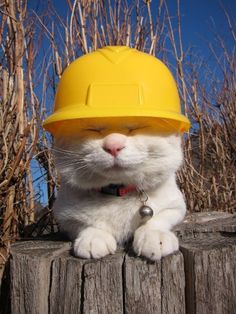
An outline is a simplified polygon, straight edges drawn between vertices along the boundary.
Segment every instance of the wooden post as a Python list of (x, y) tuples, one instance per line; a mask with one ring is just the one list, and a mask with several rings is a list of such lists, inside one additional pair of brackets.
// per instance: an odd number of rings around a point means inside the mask
[(221, 218), (199, 223), (199, 219), (194, 221), (190, 220), (178, 227), (176, 231), (180, 238), (181, 246), (181, 251), (166, 257), (157, 262), (149, 262), (144, 259), (135, 257), (131, 252), (126, 253), (121, 251), (113, 255), (97, 260), (84, 260), (73, 257), (70, 250), (71, 246), (70, 242), (44, 240), (30, 241), (22, 241), (13, 245), (11, 249), (10, 274), (11, 286), (10, 290), (12, 314), (40, 314), (55, 313), (59, 314), (84, 313), (96, 313), (117, 314), (122, 313), (139, 314), (167, 314), (176, 313), (199, 314), (212, 313), (217, 314), (236, 313), (236, 265), (235, 261), (236, 253), (236, 217), (232, 215), (228, 218)]

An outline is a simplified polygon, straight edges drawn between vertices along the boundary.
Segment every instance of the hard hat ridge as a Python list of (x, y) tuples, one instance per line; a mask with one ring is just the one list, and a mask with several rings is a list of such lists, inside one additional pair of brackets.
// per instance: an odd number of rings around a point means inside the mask
[(128, 56), (136, 51), (137, 50), (127, 47), (129, 46), (106, 46), (106, 47), (96, 50), (103, 55), (106, 59), (115, 64), (117, 64), (121, 63), (124, 59), (130, 57)]

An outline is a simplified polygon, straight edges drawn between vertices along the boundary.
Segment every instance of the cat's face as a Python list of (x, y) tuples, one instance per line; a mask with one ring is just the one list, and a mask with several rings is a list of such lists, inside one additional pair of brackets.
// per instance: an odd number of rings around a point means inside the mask
[(117, 184), (131, 184), (143, 189), (154, 188), (177, 170), (182, 161), (181, 140), (179, 135), (165, 133), (160, 134), (150, 131), (147, 125), (124, 125), (112, 126), (103, 124), (99, 126), (90, 126), (81, 131), (78, 136), (71, 138), (67, 137), (55, 140), (55, 155), (57, 168), (61, 176), (62, 181), (68, 184), (84, 189), (98, 188), (112, 183)]

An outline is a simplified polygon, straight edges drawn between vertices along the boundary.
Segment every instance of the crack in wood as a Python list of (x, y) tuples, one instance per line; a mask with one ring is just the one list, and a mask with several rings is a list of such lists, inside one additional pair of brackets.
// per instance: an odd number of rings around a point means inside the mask
[(192, 224), (181, 230), (180, 252), (168, 256), (157, 262), (149, 262), (143, 258), (136, 257), (130, 252), (118, 252), (114, 255), (107, 256), (98, 260), (83, 260), (71, 256), (71, 243), (67, 242), (45, 241), (28, 241), (15, 243), (11, 248), (10, 277), (11, 314), (29, 314), (33, 313), (42, 314), (52, 313), (63, 314), (121, 314), (173, 314), (200, 314), (204, 313), (225, 314), (236, 313), (236, 268), (235, 259), (236, 253), (235, 218), (231, 218), (232, 226), (227, 218), (224, 224), (224, 218), (220, 222), (211, 221), (206, 225), (201, 226)]

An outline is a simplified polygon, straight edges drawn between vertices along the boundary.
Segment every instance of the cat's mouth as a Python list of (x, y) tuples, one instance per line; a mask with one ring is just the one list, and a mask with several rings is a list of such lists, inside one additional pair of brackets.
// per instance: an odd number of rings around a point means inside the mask
[(116, 171), (127, 169), (127, 167), (122, 166), (118, 164), (115, 164), (111, 167), (109, 168), (112, 170), (118, 170)]
[(110, 166), (105, 168), (104, 170), (107, 171), (119, 171), (123, 170), (128, 169), (128, 167), (117, 164), (112, 164), (114, 165), (110, 165)]
[(116, 173), (121, 172), (121, 173), (126, 171), (127, 172), (132, 172), (134, 171), (144, 163), (144, 160), (143, 160), (132, 158), (127, 159), (129, 158), (124, 159), (120, 158), (114, 158), (106, 160), (107, 161), (102, 164), (98, 165), (97, 164), (99, 172), (107, 172)]
[(114, 163), (108, 167), (107, 166), (106, 170), (111, 171), (118, 171), (131, 170), (135, 167), (132, 167), (132, 165), (122, 164), (116, 161), (114, 161)]

